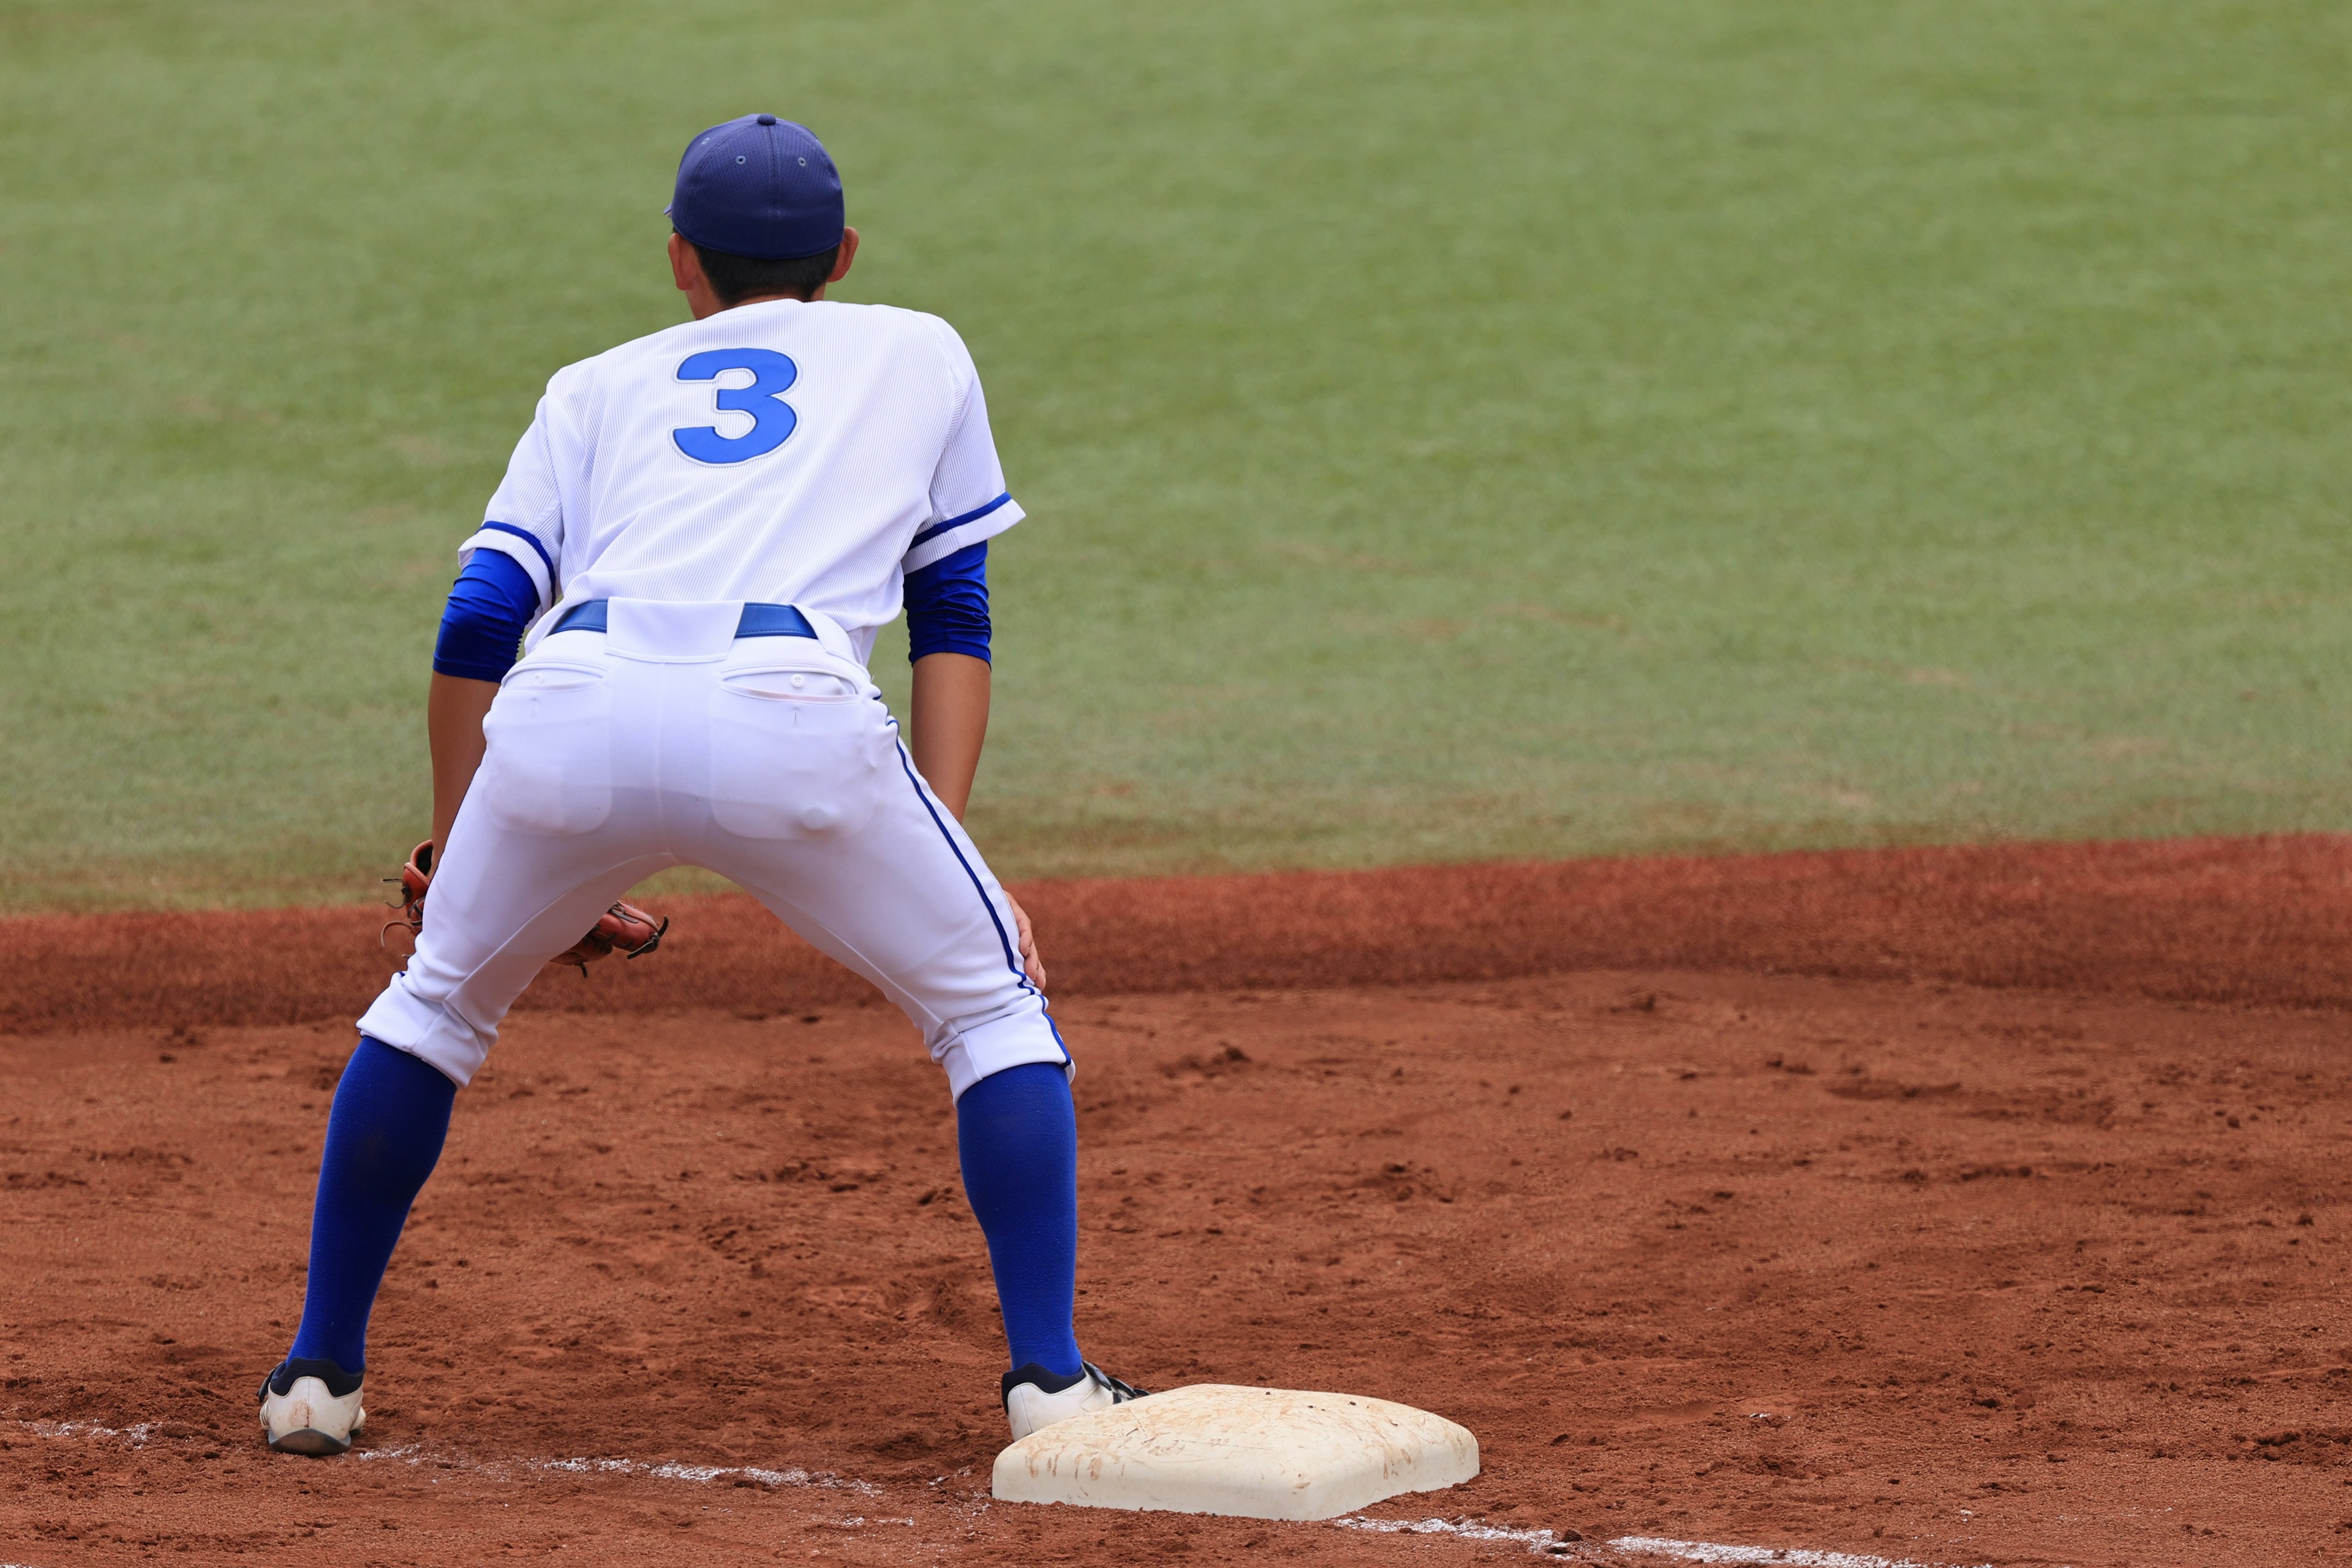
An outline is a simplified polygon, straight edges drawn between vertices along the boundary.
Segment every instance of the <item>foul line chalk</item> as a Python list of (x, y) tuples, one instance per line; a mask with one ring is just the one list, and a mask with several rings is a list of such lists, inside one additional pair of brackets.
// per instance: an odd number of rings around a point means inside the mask
[[(1933, 1568), (1922, 1563), (1862, 1554), (1803, 1549), (1773, 1549), (1631, 1536), (1613, 1539), (1607, 1544), (1620, 1552), (1674, 1556), (1709, 1564), (1785, 1564), (1791, 1568)], [(1990, 1564), (1977, 1564), (1974, 1568), (1990, 1568)]]
[(1435, 1519), (1414, 1521), (1373, 1520), (1357, 1516), (1346, 1516), (1330, 1521), (1336, 1527), (1383, 1533), (1444, 1534), (1473, 1540), (1517, 1542), (1528, 1545), (1536, 1552), (1562, 1542), (1550, 1530), (1522, 1530)]
[[(615, 1458), (568, 1458), (481, 1461), (412, 1445), (395, 1447), (352, 1447), (345, 1457), (352, 1461), (394, 1461), (409, 1465), (461, 1469), (494, 1479), (515, 1470), (574, 1474), (607, 1474), (708, 1484), (715, 1480), (741, 1479), (773, 1487), (799, 1487), (849, 1490), (863, 1495), (877, 1495), (879, 1489), (869, 1483), (824, 1471), (700, 1465)], [(14, 1425), (40, 1436), (65, 1438), (85, 1437), (120, 1440), (135, 1448), (144, 1447), (157, 1426), (146, 1422), (124, 1428), (114, 1428), (90, 1422), (18, 1421)]]
[[(135, 1447), (143, 1446), (157, 1424), (142, 1423), (127, 1428), (114, 1428), (86, 1421), (49, 1422), (46, 1421), (18, 1420), (12, 1424), (37, 1436), (54, 1437), (93, 1437), (121, 1439)], [(17, 1568), (17, 1564), (0, 1564), (0, 1568)]]
[[(1378, 1533), (1442, 1534), (1467, 1540), (1522, 1543), (1533, 1553), (1562, 1557), (1584, 1545), (1630, 1554), (1672, 1557), (1707, 1564), (1759, 1565), (1763, 1568), (1937, 1568), (1913, 1560), (1795, 1548), (1777, 1549), (1632, 1536), (1569, 1543), (1549, 1530), (1528, 1530), (1447, 1520), (1394, 1521), (1349, 1516), (1331, 1521), (1336, 1527)], [(866, 1481), (795, 1467), (781, 1470), (748, 1466), (708, 1466), (608, 1458), (520, 1458), (499, 1461), (479, 1461), (413, 1445), (388, 1448), (354, 1447), (346, 1458), (356, 1462), (383, 1461), (459, 1469), (493, 1478), (514, 1471), (580, 1475), (601, 1474), (705, 1484), (737, 1478), (769, 1486), (838, 1489), (863, 1495), (879, 1495), (880, 1489)], [(101, 1438), (143, 1447), (157, 1427), (153, 1422), (116, 1428), (88, 1421), (52, 1422), (18, 1420), (11, 1425), (39, 1436), (60, 1438)], [(859, 1517), (844, 1524), (915, 1524), (913, 1518), (866, 1519)], [(30, 1568), (26, 1565), (0, 1562), (0, 1568)]]
[(1936, 1568), (1931, 1564), (1870, 1555), (1794, 1548), (1768, 1548), (1635, 1536), (1568, 1542), (1551, 1530), (1526, 1530), (1446, 1520), (1393, 1521), (1349, 1516), (1331, 1521), (1339, 1527), (1384, 1533), (1444, 1534), (1469, 1540), (1520, 1542), (1535, 1553), (1562, 1558), (1585, 1545), (1619, 1553), (1673, 1557), (1707, 1564), (1756, 1564), (1772, 1568)]
[(459, 1468), (494, 1478), (511, 1468), (538, 1473), (608, 1474), (708, 1484), (715, 1480), (742, 1479), (773, 1487), (802, 1487), (845, 1489), (871, 1496), (879, 1490), (872, 1484), (826, 1472), (814, 1472), (795, 1467), (782, 1471), (755, 1467), (720, 1467), (605, 1458), (529, 1458), (482, 1462), (413, 1446), (393, 1448), (352, 1448), (346, 1457), (358, 1461), (394, 1460), (413, 1466)]

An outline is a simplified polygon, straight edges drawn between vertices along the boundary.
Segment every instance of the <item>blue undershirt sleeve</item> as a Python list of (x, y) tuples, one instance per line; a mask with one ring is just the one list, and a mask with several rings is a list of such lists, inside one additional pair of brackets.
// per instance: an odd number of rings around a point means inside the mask
[(909, 663), (937, 652), (952, 652), (989, 660), (992, 630), (985, 568), (987, 543), (982, 540), (906, 575), (904, 597), (908, 619)]
[(473, 679), (499, 682), (516, 663), (523, 633), (541, 605), (538, 589), (528, 571), (511, 556), (496, 549), (473, 550), (454, 583), (439, 629), (432, 668), (436, 673)]

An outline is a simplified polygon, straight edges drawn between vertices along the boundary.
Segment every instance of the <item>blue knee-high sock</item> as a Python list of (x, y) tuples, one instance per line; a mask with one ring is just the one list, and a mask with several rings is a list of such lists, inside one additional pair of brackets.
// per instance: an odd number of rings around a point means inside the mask
[(362, 1036), (341, 1079), (331, 1110), (316, 1199), (304, 1310), (289, 1357), (331, 1360), (351, 1374), (363, 1371), (366, 1328), (375, 1296), (414, 1200), (438, 1161), (449, 1124), (457, 1086), (438, 1070), (415, 1057)]
[(987, 1240), (1013, 1367), (1035, 1363), (1057, 1377), (1076, 1376), (1082, 1368), (1073, 1327), (1076, 1239), (1076, 1135), (1073, 1098), (1062, 1068), (1034, 1062), (1004, 1069), (967, 1089), (957, 1105), (959, 1151), (966, 1194)]

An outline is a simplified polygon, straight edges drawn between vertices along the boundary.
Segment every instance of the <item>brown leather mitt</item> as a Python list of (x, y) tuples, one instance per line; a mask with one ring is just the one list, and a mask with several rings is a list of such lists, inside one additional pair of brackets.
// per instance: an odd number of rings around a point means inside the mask
[[(576, 967), (584, 977), (587, 963), (608, 956), (616, 950), (631, 959), (656, 950), (670, 922), (625, 901), (616, 901), (601, 916), (595, 925), (572, 946), (549, 961), (550, 967)], [(379, 939), (396, 926), (407, 929), (413, 941), (421, 934), (424, 905), (432, 878), (434, 847), (429, 839), (417, 844), (396, 879), (402, 894), (393, 907), (400, 912), (383, 927)]]
[(576, 967), (584, 978), (588, 963), (619, 951), (631, 959), (655, 951), (670, 924), (667, 916), (659, 919), (625, 901), (615, 901), (579, 942), (550, 961), (550, 967), (563, 966)]
[(402, 927), (409, 931), (413, 952), (415, 940), (421, 934), (424, 903), (430, 882), (434, 848), (431, 839), (415, 845), (399, 877), (384, 879), (400, 887), (400, 897), (390, 906), (399, 911), (394, 920), (385, 922), (379, 934), (380, 946), (383, 944), (384, 938), (394, 927)]

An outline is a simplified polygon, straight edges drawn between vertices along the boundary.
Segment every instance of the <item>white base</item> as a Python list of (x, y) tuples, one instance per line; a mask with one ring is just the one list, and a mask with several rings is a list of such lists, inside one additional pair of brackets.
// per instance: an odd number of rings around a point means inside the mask
[(998, 1500), (1295, 1521), (1335, 1518), (1399, 1493), (1438, 1489), (1469, 1480), (1478, 1473), (1477, 1441), (1464, 1426), (1410, 1406), (1357, 1395), (1206, 1384), (1183, 1387), (1058, 1423), (1003, 1449), (993, 1465), (992, 1493)]

